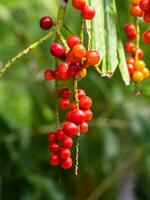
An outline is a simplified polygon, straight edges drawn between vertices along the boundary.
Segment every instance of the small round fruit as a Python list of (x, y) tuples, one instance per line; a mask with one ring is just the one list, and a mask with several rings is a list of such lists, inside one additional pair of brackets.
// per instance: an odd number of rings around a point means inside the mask
[(139, 71), (143, 71), (143, 70), (146, 66), (145, 62), (141, 60), (137, 60), (136, 62), (135, 60), (134, 68), (135, 66), (135, 70)]
[(71, 102), (69, 107), (71, 111), (72, 110), (73, 110), (77, 108), (76, 103), (75, 102)]
[(81, 78), (85, 78), (87, 75), (87, 70), (86, 69), (82, 69), (81, 74)]
[(148, 31), (145, 31), (143, 35), (143, 39), (146, 44), (150, 44), (150, 30), (146, 30)]
[(129, 57), (126, 59), (126, 63), (129, 64), (135, 65), (134, 64), (135, 60), (133, 59), (135, 58)]
[(96, 13), (95, 9), (91, 6), (87, 5), (86, 5), (82, 8), (81, 13), (83, 18), (87, 20), (92, 20), (94, 17)]
[(134, 52), (135, 48), (135, 44), (131, 42), (127, 42), (129, 43), (125, 43), (124, 48), (126, 52), (127, 53), (131, 53), (132, 54)]
[(83, 122), (80, 126), (80, 132), (83, 133), (87, 133), (88, 131), (88, 124), (85, 122)]
[(143, 15), (143, 10), (138, 6), (140, 5), (132, 5), (130, 11), (131, 15), (135, 17), (142, 17)]
[(60, 164), (61, 168), (66, 170), (71, 168), (72, 166), (72, 159), (70, 158), (65, 159), (67, 160), (62, 160)]
[(45, 80), (52, 80), (54, 78), (53, 75), (53, 71), (49, 69), (47, 69), (46, 71), (45, 69), (44, 76)]
[(137, 6), (140, 2), (140, 0), (131, 0), (132, 4), (137, 4)]
[(72, 6), (76, 9), (82, 9), (85, 5), (86, 4), (86, 0), (72, 0)]
[(52, 55), (58, 58), (59, 58), (64, 54), (65, 50), (63, 46), (57, 43), (53, 43), (50, 47), (50, 51)]
[(135, 25), (131, 23), (126, 23), (124, 26), (124, 31), (129, 39), (131, 40), (135, 40), (136, 38), (137, 33)]
[(62, 140), (66, 137), (61, 127), (57, 132), (56, 134), (57, 140), (62, 141), (64, 141)]
[(134, 58), (137, 52), (138, 55), (138, 59), (141, 59), (144, 55), (144, 53), (142, 49), (140, 48), (139, 48), (133, 52), (132, 55)]
[(78, 89), (78, 99), (81, 99), (81, 97), (86, 96), (86, 92), (82, 89)]
[(150, 77), (150, 73), (149, 69), (145, 67), (143, 70), (143, 74), (144, 78), (145, 79), (149, 77)]
[(133, 80), (136, 82), (141, 82), (144, 78), (143, 73), (140, 71), (135, 71), (132, 76)]
[(60, 160), (58, 155), (56, 154), (54, 154), (50, 156), (49, 159), (49, 163), (54, 166), (58, 166), (60, 164)]
[(142, 10), (145, 11), (149, 11), (150, 9), (150, 1), (148, 0), (141, 0), (139, 5)]
[(132, 75), (134, 73), (135, 69), (133, 64), (128, 64), (128, 70), (130, 75)]
[(78, 125), (82, 124), (85, 120), (85, 114), (82, 110), (78, 109), (74, 109), (76, 110), (72, 110), (70, 114), (70, 121), (76, 124), (77, 125)]
[(77, 135), (78, 131), (78, 129), (77, 125), (71, 122), (66, 122), (63, 126), (63, 130), (65, 134), (69, 137), (73, 137)]
[(71, 137), (67, 137), (67, 136), (63, 139), (62, 143), (62, 147), (67, 148), (71, 148), (73, 145), (73, 139)]
[(145, 22), (148, 23), (150, 23), (150, 9), (149, 11), (144, 13), (144, 17), (143, 17)]
[(54, 143), (56, 140), (56, 132), (50, 132), (48, 135), (48, 141), (52, 143)]
[(100, 60), (100, 56), (98, 52), (94, 50), (91, 50), (87, 51), (86, 57), (87, 59), (87, 64), (91, 66), (94, 66), (98, 64)]
[(40, 21), (40, 27), (45, 30), (46, 30), (50, 29), (53, 25), (53, 21), (52, 18), (48, 17), (49, 16), (45, 16), (41, 18)]
[(76, 34), (74, 34), (70, 35), (67, 39), (67, 43), (68, 45), (71, 49), (75, 46), (79, 44), (81, 44), (81, 40), (80, 39)]
[(70, 100), (68, 99), (60, 99), (59, 102), (59, 108), (62, 110), (67, 110), (69, 108), (70, 104)]
[(92, 106), (93, 102), (92, 104), (92, 99), (90, 97), (86, 96), (83, 97), (79, 100), (80, 108), (84, 110), (90, 109), (89, 108)]
[(66, 148), (61, 148), (60, 152), (59, 153), (59, 157), (64, 160), (71, 157), (71, 153), (70, 149)]
[(60, 80), (64, 80), (65, 81), (70, 79), (70, 77), (68, 73), (68, 64), (65, 62), (63, 62), (59, 64), (57, 68), (57, 73), (58, 71), (59, 77), (62, 79)]
[(57, 153), (58, 152), (60, 148), (58, 144), (56, 143), (51, 143), (50, 146), (49, 150), (51, 151), (49, 152)]
[(62, 88), (59, 92), (59, 97), (65, 99), (69, 99), (70, 98), (72, 94), (70, 89), (66, 88)]
[(81, 44), (77, 44), (79, 45), (74, 46), (72, 51), (73, 51), (74, 58), (75, 57), (80, 59), (86, 56), (86, 48)]
[(85, 121), (89, 121), (92, 120), (93, 116), (93, 112), (89, 109), (88, 110), (84, 110), (85, 116)]

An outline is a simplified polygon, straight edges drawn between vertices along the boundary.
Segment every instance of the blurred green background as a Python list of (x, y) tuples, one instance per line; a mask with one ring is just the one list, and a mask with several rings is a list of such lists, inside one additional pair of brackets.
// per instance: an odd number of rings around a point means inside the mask
[[(143, 96), (135, 97), (134, 92), (134, 85), (125, 86), (120, 76), (120, 72), (116, 73), (112, 79), (100, 78), (96, 71), (90, 70), (86, 79), (82, 80), (79, 84), (93, 100), (94, 104), (92, 109), (94, 113), (94, 118), (90, 125), (90, 129), (87, 135), (80, 138), (80, 159), (79, 176), (75, 177), (73, 169), (68, 171), (62, 171), (57, 168), (51, 167), (48, 163), (49, 152), (48, 149), (47, 133), (56, 128), (55, 119), (55, 104), (56, 100), (53, 82), (44, 82), (42, 72), (48, 67), (54, 68), (53, 59), (49, 54), (49, 45), (55, 38), (51, 38), (37, 49), (14, 65), (0, 80), (0, 198), (4, 200), (12, 199), (19, 200), (93, 200), (101, 199), (106, 200), (150, 200), (150, 122), (150, 79), (143, 82), (140, 87)], [(38, 23), (41, 16), (45, 15), (49, 15), (56, 19), (58, 4), (58, 0), (32, 0), (28, 1), (24, 0), (0, 0), (0, 67), (18, 52), (26, 47), (32, 42), (37, 40), (45, 34), (39, 27)], [(67, 15), (65, 22), (73, 33), (79, 33), (79, 16), (78, 12), (73, 10), (70, 5), (67, 11)], [(129, 2), (116, 0), (120, 23), (122, 28), (124, 23), (132, 20), (129, 15)], [(144, 58), (148, 66), (150, 62), (150, 47), (142, 44), (145, 54)], [(144, 30), (149, 27), (141, 22), (142, 28)], [(122, 31), (122, 39), (126, 40)]]

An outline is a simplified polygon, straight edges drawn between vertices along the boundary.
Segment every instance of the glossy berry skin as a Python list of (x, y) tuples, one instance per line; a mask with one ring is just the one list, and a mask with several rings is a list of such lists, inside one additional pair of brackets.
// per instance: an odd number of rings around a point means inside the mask
[(80, 62), (80, 59), (75, 57), (73, 52), (71, 49), (67, 54), (66, 62), (69, 64), (75, 64)]
[(50, 145), (50, 149), (49, 147), (50, 152), (57, 153), (59, 150), (60, 149), (58, 144), (54, 143), (51, 143)]
[(86, 96), (86, 92), (82, 89), (78, 89), (78, 99), (82, 99), (80, 98)]
[(129, 39), (131, 40), (135, 40), (136, 38), (137, 33), (135, 25), (131, 23), (128, 23), (124, 25), (124, 31)]
[(150, 23), (150, 11), (144, 13), (144, 17), (143, 17), (145, 22), (148, 23)]
[(80, 76), (81, 70), (81, 65), (78, 63), (74, 64), (70, 64), (68, 70), (68, 74), (72, 77)]
[(85, 116), (85, 121), (89, 121), (92, 120), (93, 116), (93, 112), (89, 109), (88, 110), (84, 110)]
[(95, 9), (92, 7), (88, 5), (86, 5), (82, 8), (81, 13), (83, 18), (87, 20), (92, 20), (94, 17), (96, 13)]
[(53, 22), (52, 18), (48, 17), (49, 16), (45, 16), (41, 18), (40, 21), (40, 26), (43, 30), (47, 30), (51, 28), (53, 26)]
[(58, 166), (60, 164), (60, 160), (58, 155), (56, 154), (54, 154), (50, 156), (49, 159), (49, 163), (54, 166)]
[(69, 107), (70, 109), (71, 110), (77, 109), (76, 108), (76, 103), (75, 102), (71, 102)]
[(124, 48), (127, 54), (128, 53), (133, 53), (135, 49), (135, 44), (131, 42), (127, 42), (129, 43), (125, 43)]
[(59, 58), (64, 54), (65, 50), (63, 46), (57, 43), (53, 43), (50, 47), (50, 51), (52, 55), (58, 58)]
[(72, 138), (66, 136), (63, 140), (62, 143), (62, 147), (67, 148), (71, 148), (73, 146), (73, 142)]
[(128, 64), (128, 70), (130, 75), (132, 75), (134, 73), (135, 69), (133, 64)]
[(74, 109), (76, 110), (72, 110), (70, 114), (70, 121), (76, 124), (77, 125), (78, 125), (82, 124), (85, 120), (85, 114), (82, 110), (78, 109)]
[(50, 132), (48, 135), (48, 141), (52, 143), (54, 143), (56, 140), (56, 132)]
[(64, 160), (71, 157), (71, 153), (70, 149), (66, 148), (61, 148), (59, 153), (59, 157)]
[(146, 44), (150, 44), (150, 30), (146, 30), (148, 31), (145, 31), (143, 35), (143, 39)]
[(64, 141), (62, 140), (66, 137), (62, 129), (59, 129), (56, 134), (57, 140), (62, 141)]
[(150, 9), (150, 1), (148, 0), (141, 0), (139, 4), (140, 8), (144, 11), (149, 11)]
[(75, 34), (70, 35), (67, 39), (67, 43), (68, 45), (71, 49), (75, 46), (81, 43), (81, 41), (79, 37)]
[(143, 72), (144, 79), (148, 78), (149, 76), (150, 78), (150, 73), (149, 69), (145, 67), (142, 72)]
[(88, 131), (88, 124), (85, 122), (83, 122), (80, 126), (80, 132), (83, 133), (87, 133)]
[(142, 17), (143, 15), (143, 10), (138, 6), (140, 5), (132, 5), (130, 11), (131, 15), (135, 17)]
[(70, 117), (71, 111), (69, 111), (68, 113), (67, 111), (66, 117), (66, 121), (70, 121)]
[(135, 66), (135, 70), (139, 71), (143, 71), (143, 70), (146, 66), (145, 62), (141, 60), (137, 60), (136, 62), (135, 60), (134, 68)]
[(91, 66), (94, 66), (98, 64), (100, 60), (100, 56), (98, 52), (94, 50), (91, 50), (87, 51), (86, 57), (87, 59), (87, 64)]
[(65, 134), (69, 137), (73, 137), (77, 135), (78, 131), (78, 129), (77, 125), (71, 122), (66, 122), (63, 126), (63, 130)]
[(59, 107), (61, 110), (65, 110), (69, 108), (70, 104), (70, 101), (67, 99), (60, 99), (59, 102)]
[(135, 65), (134, 64), (135, 60), (133, 59), (135, 58), (129, 57), (126, 59), (126, 63), (129, 64)]
[(59, 64), (57, 68), (57, 72), (59, 75), (60, 79), (65, 81), (70, 79), (70, 77), (68, 73), (68, 64), (65, 62), (63, 62)]
[(72, 50), (74, 57), (78, 58), (79, 59), (80, 59), (86, 56), (86, 48), (81, 44), (77, 44), (79, 45), (74, 46)]
[(92, 99), (90, 97), (86, 96), (85, 96), (81, 98), (79, 102), (80, 106), (81, 109), (86, 110), (88, 109), (92, 106), (93, 102), (92, 104)]
[(141, 82), (144, 78), (143, 73), (139, 71), (135, 71), (132, 76), (133, 80), (136, 82)]
[(138, 59), (141, 59), (144, 55), (144, 53), (142, 49), (140, 48), (137, 49), (137, 50), (132, 53), (132, 56), (135, 57), (136, 51), (138, 55)]
[(65, 159), (67, 160), (62, 160), (60, 164), (61, 168), (66, 170), (71, 168), (72, 166), (72, 159), (70, 158)]
[(67, 88), (62, 88), (59, 92), (59, 97), (65, 99), (69, 99), (72, 95), (71, 90)]
[(53, 71), (49, 69), (47, 69), (46, 71), (45, 69), (44, 76), (45, 80), (52, 80), (54, 78), (53, 75)]
[(85, 5), (86, 4), (86, 0), (72, 0), (72, 6), (76, 9), (82, 9)]

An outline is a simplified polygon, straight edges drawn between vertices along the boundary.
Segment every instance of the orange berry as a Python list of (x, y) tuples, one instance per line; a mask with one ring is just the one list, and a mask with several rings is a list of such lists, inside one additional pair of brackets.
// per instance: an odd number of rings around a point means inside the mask
[(87, 64), (92, 65), (90, 66), (94, 66), (99, 63), (100, 59), (100, 56), (98, 52), (94, 50), (90, 50), (86, 52), (88, 53), (86, 55), (87, 59)]
[(135, 82), (139, 82), (143, 80), (144, 78), (143, 73), (140, 71), (136, 71), (134, 72), (132, 77)]
[(135, 60), (134, 67), (135, 65), (135, 70), (139, 71), (143, 71), (143, 70), (146, 66), (145, 62), (141, 60), (137, 60), (136, 62)]
[(145, 79), (149, 77), (150, 77), (150, 73), (149, 69), (145, 67), (143, 70), (143, 74), (144, 78)]
[(131, 0), (132, 4), (137, 4), (138, 5), (139, 4), (141, 0)]
[(84, 68), (81, 72), (81, 77), (84, 78), (87, 76), (87, 70), (85, 69)]
[(74, 46), (72, 52), (73, 50), (73, 53), (75, 57), (80, 59), (86, 56), (86, 48), (81, 44), (77, 44), (79, 45)]

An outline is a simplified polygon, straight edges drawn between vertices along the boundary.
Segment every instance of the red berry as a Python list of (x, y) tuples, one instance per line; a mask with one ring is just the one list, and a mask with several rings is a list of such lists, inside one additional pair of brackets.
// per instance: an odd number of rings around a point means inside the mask
[(92, 99), (90, 97), (86, 96), (85, 96), (81, 98), (79, 102), (80, 104), (80, 108), (84, 110), (85, 110), (89, 109), (92, 105)]
[(73, 34), (74, 35), (70, 35), (67, 39), (67, 43), (68, 45), (71, 49), (75, 46), (81, 43), (81, 41), (79, 37), (77, 35)]
[(60, 141), (61, 141), (66, 137), (62, 129), (59, 129), (56, 134), (57, 139)]
[(63, 130), (64, 132), (67, 136), (72, 137), (76, 136), (78, 132), (78, 128), (77, 125), (71, 122), (66, 122), (63, 127)]
[(72, 166), (72, 159), (70, 158), (65, 159), (67, 160), (62, 160), (60, 164), (61, 168), (66, 169), (66, 170), (71, 168)]
[(61, 110), (65, 110), (69, 108), (70, 104), (70, 101), (67, 99), (60, 99), (59, 103), (59, 107)]
[(98, 52), (94, 50), (91, 50), (87, 51), (86, 57), (87, 59), (87, 64), (91, 66), (94, 66), (98, 64), (100, 60), (100, 56)]
[(48, 135), (48, 141), (52, 143), (54, 143), (56, 140), (56, 132), (50, 132)]
[(129, 53), (133, 53), (135, 49), (135, 44), (131, 42), (127, 42), (129, 43), (125, 43), (124, 47), (126, 52)]
[(49, 163), (54, 166), (56, 166), (60, 164), (60, 160), (58, 155), (56, 154), (54, 154), (50, 156), (49, 159)]
[(145, 31), (143, 35), (143, 39), (146, 44), (150, 44), (150, 30), (146, 30), (148, 31)]
[(72, 50), (68, 52), (67, 55), (66, 62), (69, 63), (75, 64), (76, 63), (80, 62), (80, 59), (75, 57), (73, 51)]
[(45, 30), (46, 30), (50, 29), (53, 25), (53, 21), (52, 18), (48, 17), (49, 16), (45, 16), (41, 18), (40, 21), (40, 27)]
[(131, 15), (135, 17), (139, 17), (143, 16), (143, 10), (138, 6), (140, 5), (132, 5), (130, 11)]
[(76, 105), (75, 102), (71, 102), (69, 108), (71, 109), (69, 110), (73, 110), (76, 109)]
[(82, 8), (81, 13), (83, 18), (87, 20), (89, 20), (93, 19), (96, 13), (95, 9), (92, 7), (88, 5), (86, 5)]
[(134, 73), (135, 69), (134, 70), (134, 65), (130, 64), (128, 64), (128, 70), (130, 75), (132, 75)]
[(85, 116), (85, 121), (90, 121), (93, 117), (93, 113), (89, 108), (88, 110), (84, 110)]
[(53, 76), (55, 80), (61, 80), (61, 78), (59, 73), (56, 69), (54, 72), (53, 70)]
[(79, 45), (75, 45), (72, 50), (72, 51), (74, 55), (74, 57), (78, 58), (79, 59), (84, 58), (82, 57), (86, 56), (86, 48), (81, 44), (77, 44)]
[(82, 89), (78, 89), (78, 99), (81, 99), (81, 97), (86, 96), (86, 92)]
[(129, 57), (126, 59), (126, 63), (129, 64), (135, 65), (134, 64), (135, 60), (133, 59), (135, 58)]
[(45, 80), (52, 80), (54, 78), (53, 75), (53, 71), (48, 69), (46, 71), (45, 69), (44, 76)]
[(74, 109), (76, 110), (72, 110), (70, 114), (70, 121), (76, 124), (77, 125), (78, 125), (82, 124), (85, 120), (85, 114), (82, 110), (78, 109)]
[(65, 50), (63, 46), (57, 43), (53, 43), (50, 47), (50, 51), (52, 55), (58, 58), (59, 58), (64, 54)]
[(144, 53), (142, 49), (140, 48), (138, 48), (138, 49), (132, 53), (132, 56), (135, 57), (135, 54), (137, 50), (138, 55), (138, 58), (141, 59), (144, 55)]
[(88, 124), (85, 122), (83, 122), (80, 126), (80, 131), (81, 133), (85, 133), (88, 132)]
[(59, 145), (55, 143), (51, 143), (50, 146), (49, 150), (54, 153), (58, 152), (60, 148), (59, 149)]
[(124, 25), (124, 31), (129, 39), (133, 40), (137, 39), (136, 38), (137, 33), (135, 25), (131, 23), (128, 23)]
[(65, 137), (62, 142), (62, 147), (67, 148), (71, 148), (73, 144), (73, 142), (72, 138), (68, 137)]
[(144, 20), (146, 23), (150, 23), (150, 11), (146, 12), (144, 14)]
[(71, 90), (67, 88), (62, 88), (59, 92), (59, 97), (63, 98), (64, 99), (69, 99), (70, 98), (72, 94), (71, 95)]
[(85, 6), (86, 2), (86, 0), (72, 0), (72, 6), (77, 9), (81, 9)]
[(71, 157), (71, 153), (70, 149), (66, 148), (62, 148), (59, 153), (59, 157), (64, 160)]
[(67, 112), (66, 117), (66, 121), (70, 121), (70, 117), (71, 111), (69, 112)]
[(81, 71), (81, 65), (78, 63), (74, 64), (70, 64), (68, 70), (68, 74), (73, 77), (78, 76), (80, 75)]
[(70, 79), (70, 75), (68, 73), (68, 64), (65, 62), (63, 62), (59, 64), (57, 68), (57, 73), (58, 71), (59, 77), (62, 79), (60, 80), (64, 80), (65, 81)]
[(141, 0), (139, 5), (142, 10), (145, 11), (149, 11), (150, 9), (150, 1), (148, 0)]

